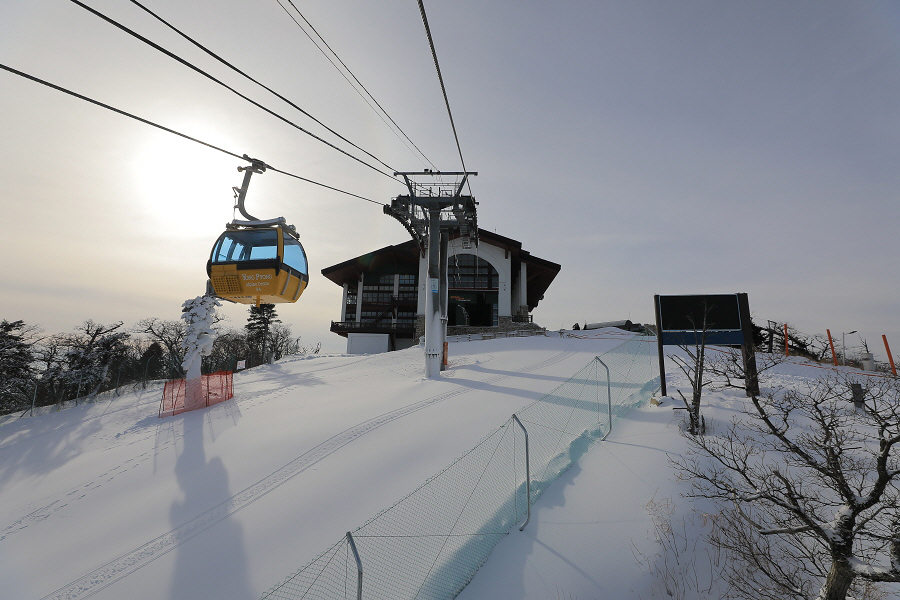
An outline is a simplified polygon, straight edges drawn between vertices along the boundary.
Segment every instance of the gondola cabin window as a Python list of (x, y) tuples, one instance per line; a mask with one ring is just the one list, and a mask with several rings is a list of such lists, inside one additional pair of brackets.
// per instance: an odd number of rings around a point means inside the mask
[(272, 230), (240, 231), (230, 232), (222, 236), (213, 253), (213, 262), (217, 263), (256, 260), (265, 260), (278, 259), (278, 239), (277, 230)]
[(302, 247), (298, 241), (287, 235), (284, 235), (284, 257), (283, 262), (289, 268), (303, 274), (308, 274), (308, 268), (306, 256)]

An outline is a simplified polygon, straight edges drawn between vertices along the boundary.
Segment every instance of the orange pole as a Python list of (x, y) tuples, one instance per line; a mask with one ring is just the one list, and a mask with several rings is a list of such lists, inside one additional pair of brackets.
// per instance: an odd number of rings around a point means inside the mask
[(785, 349), (785, 357), (789, 356), (789, 347), (788, 328), (788, 324), (785, 323), (784, 326)]
[(838, 360), (837, 360), (833, 341), (832, 337), (830, 333), (830, 329), (826, 329), (827, 334), (829, 342), (833, 357), (833, 362), (834, 366), (838, 366)]
[(886, 336), (887, 335), (882, 336), (886, 350), (891, 368), (892, 373), (895, 377), (897, 375), (897, 371), (890, 349)]

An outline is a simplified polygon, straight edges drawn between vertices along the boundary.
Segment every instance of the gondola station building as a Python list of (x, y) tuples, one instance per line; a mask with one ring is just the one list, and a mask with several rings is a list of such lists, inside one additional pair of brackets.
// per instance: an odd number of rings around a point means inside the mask
[[(534, 327), (531, 314), (560, 270), (560, 265), (533, 255), (522, 249), (521, 242), (482, 229), (477, 246), (468, 244), (468, 238), (455, 237), (449, 241), (446, 270), (448, 277), (447, 317), (448, 335), (500, 332)], [(340, 320), (331, 322), (331, 331), (348, 339), (347, 352), (352, 354), (382, 352), (407, 348), (417, 344), (424, 332), (425, 314), (425, 283), (427, 279), (427, 260), (415, 240), (386, 247), (323, 269), (321, 274), (343, 288)]]

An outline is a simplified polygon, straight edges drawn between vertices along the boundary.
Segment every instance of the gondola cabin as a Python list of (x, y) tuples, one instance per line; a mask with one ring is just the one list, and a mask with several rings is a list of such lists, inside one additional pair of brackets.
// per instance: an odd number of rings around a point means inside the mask
[(206, 268), (215, 296), (237, 303), (259, 305), (263, 303), (295, 303), (305, 289), (309, 280), (307, 257), (293, 227), (286, 224), (283, 218), (264, 221), (233, 221), (215, 243)]

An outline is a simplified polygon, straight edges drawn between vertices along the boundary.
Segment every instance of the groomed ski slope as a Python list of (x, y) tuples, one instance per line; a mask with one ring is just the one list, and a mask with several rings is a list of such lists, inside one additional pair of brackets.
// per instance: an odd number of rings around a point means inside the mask
[(588, 340), (537, 337), (452, 344), (451, 367), (440, 380), (423, 380), (423, 360), (420, 349), (370, 356), (329, 356), (288, 359), (234, 376), (235, 399), (214, 407), (161, 420), (156, 417), (160, 390), (154, 388), (49, 414), (8, 422), (0, 428), (0, 579), (9, 598), (255, 598), (351, 530), (402, 497), (467, 450), (518, 409), (559, 385), (596, 355), (623, 341), (620, 335)]
[[(397, 501), (473, 446), (517, 410), (557, 387), (594, 358), (628, 338), (606, 329), (587, 339), (550, 337), (519, 338), (451, 344), (450, 367), (439, 380), (424, 380), (422, 349), (367, 356), (317, 356), (287, 359), (235, 375), (233, 401), (166, 419), (157, 418), (160, 386), (49, 414), (6, 421), (0, 428), (0, 596), (13, 599), (76, 598), (110, 599), (255, 599), (340, 539), (346, 533)], [(464, 599), (654, 598), (654, 581), (634, 558), (635, 550), (652, 557), (657, 549), (646, 504), (652, 499), (677, 498), (682, 489), (670, 472), (666, 455), (684, 450), (678, 431), (679, 413), (667, 406), (638, 408), (617, 422), (607, 441), (598, 444), (543, 494), (525, 531), (511, 530), (460, 597)], [(738, 393), (709, 394), (708, 419), (727, 419), (744, 402)], [(794, 364), (779, 368), (783, 379), (819, 376), (812, 368)], [(670, 386), (684, 386), (670, 369)]]

